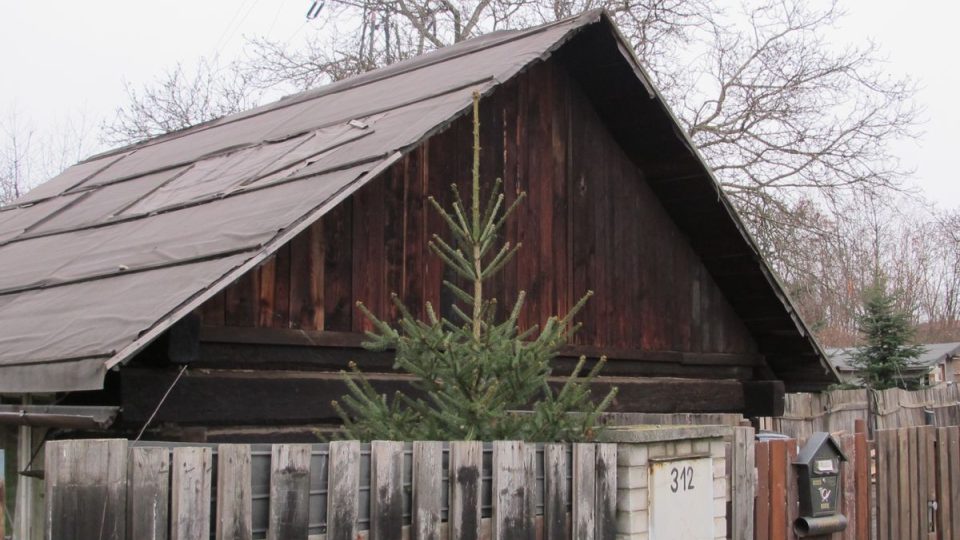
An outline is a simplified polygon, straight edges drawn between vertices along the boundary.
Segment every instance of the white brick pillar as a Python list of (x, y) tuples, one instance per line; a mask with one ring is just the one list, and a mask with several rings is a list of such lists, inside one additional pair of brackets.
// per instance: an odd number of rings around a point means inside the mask
[(711, 459), (712, 495), (713, 504), (712, 523), (703, 523), (704, 531), (712, 528), (714, 540), (726, 539), (726, 505), (729, 498), (725, 459), (725, 439), (732, 434), (731, 428), (723, 426), (633, 426), (611, 428), (605, 435), (606, 441), (618, 443), (617, 466), (617, 540), (668, 540), (675, 537), (665, 537), (663, 531), (653, 538), (651, 531), (651, 507), (650, 478), (651, 464), (659, 460), (691, 458), (707, 458)]

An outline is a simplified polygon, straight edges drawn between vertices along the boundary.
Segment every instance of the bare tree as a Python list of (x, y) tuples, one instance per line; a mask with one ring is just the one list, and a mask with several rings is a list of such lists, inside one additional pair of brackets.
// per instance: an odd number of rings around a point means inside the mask
[(161, 75), (158, 79), (139, 90), (128, 83), (124, 83), (127, 96), (127, 103), (117, 108), (113, 121), (103, 123), (101, 137), (105, 143), (125, 144), (181, 129), (255, 106), (260, 94), (234, 62), (223, 67), (215, 57), (211, 60), (201, 59), (193, 71), (187, 71), (181, 63)]
[(0, 120), (0, 205), (9, 204), (33, 187), (57, 174), (95, 150), (93, 127), (85, 111), (81, 111), (73, 117), (53, 122), (42, 130), (35, 127), (33, 120), (25, 117), (14, 104)]

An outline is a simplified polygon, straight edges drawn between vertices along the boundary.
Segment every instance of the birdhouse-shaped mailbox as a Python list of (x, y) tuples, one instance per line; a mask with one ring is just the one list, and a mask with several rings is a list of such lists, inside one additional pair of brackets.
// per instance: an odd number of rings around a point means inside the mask
[(848, 460), (836, 440), (827, 432), (818, 432), (813, 434), (799, 452), (793, 465), (797, 468), (800, 509), (800, 516), (794, 524), (795, 531), (801, 536), (810, 536), (827, 534), (844, 530), (847, 522), (846, 517), (839, 513), (839, 505), (841, 489), (840, 478), (842, 464)]

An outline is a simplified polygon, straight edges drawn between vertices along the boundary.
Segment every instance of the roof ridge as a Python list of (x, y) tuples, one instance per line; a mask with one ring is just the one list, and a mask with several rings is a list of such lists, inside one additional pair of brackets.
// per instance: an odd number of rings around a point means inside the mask
[[(134, 143), (105, 151), (88, 157), (77, 163), (83, 163), (117, 154), (126, 151), (134, 151), (198, 132), (232, 123), (370, 84), (458, 58), (462, 56), (506, 44), (566, 24), (583, 19), (585, 21), (595, 18), (606, 10), (599, 8), (594, 8), (574, 16), (524, 29), (511, 30), (507, 29), (484, 34), (379, 68), (326, 84), (320, 87), (285, 96), (272, 102), (162, 134)], [(483, 42), (492, 36), (499, 38)]]

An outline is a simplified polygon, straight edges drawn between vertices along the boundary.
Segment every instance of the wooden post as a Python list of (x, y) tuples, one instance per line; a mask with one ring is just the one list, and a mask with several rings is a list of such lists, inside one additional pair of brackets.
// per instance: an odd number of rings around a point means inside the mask
[(578, 443), (574, 445), (573, 462), (572, 524), (573, 532), (572, 537), (578, 540), (593, 540), (595, 536), (595, 527), (592, 520), (595, 510), (596, 497), (595, 452), (595, 445), (588, 443)]
[[(770, 507), (769, 536), (770, 540), (783, 540), (787, 538), (788, 529), (792, 527), (792, 523), (788, 528), (787, 519), (787, 494), (786, 490), (788, 473), (787, 454), (787, 440), (770, 440)], [(790, 444), (796, 444), (791, 439)]]
[[(596, 498), (595, 513), (596, 529), (595, 536), (597, 540), (613, 539), (616, 535), (617, 472), (617, 444), (596, 444)], [(536, 486), (535, 477), (530, 486)], [(529, 499), (536, 499), (532, 495)]]
[(756, 466), (758, 475), (755, 510), (755, 536), (756, 540), (769, 540), (770, 506), (770, 442), (759, 442), (755, 444), (756, 456)]

